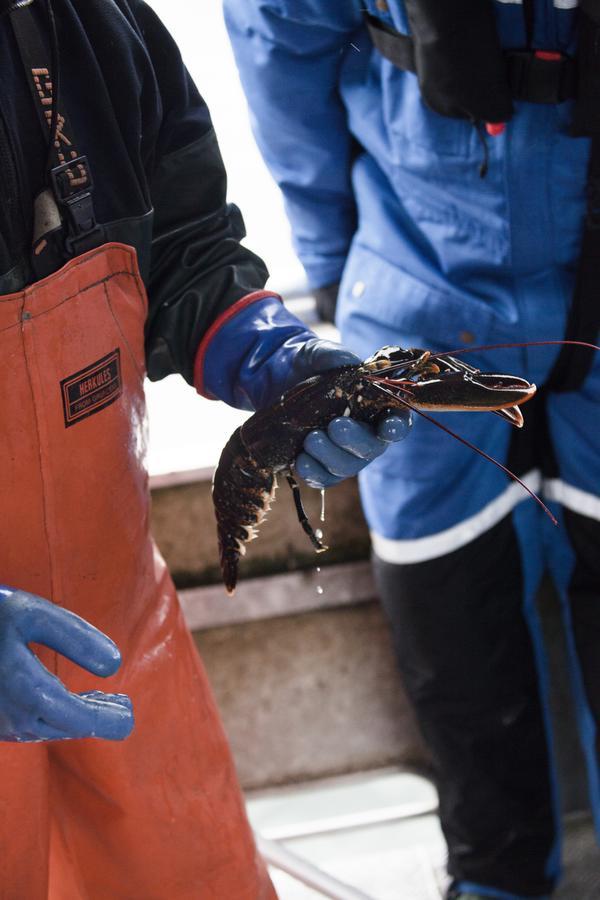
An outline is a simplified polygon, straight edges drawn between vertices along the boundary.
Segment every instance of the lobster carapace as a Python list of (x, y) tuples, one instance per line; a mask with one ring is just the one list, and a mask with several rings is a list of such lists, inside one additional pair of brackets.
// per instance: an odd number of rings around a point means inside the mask
[(435, 354), (428, 350), (385, 347), (361, 364), (345, 366), (311, 377), (284, 393), (276, 403), (256, 413), (234, 432), (223, 451), (213, 480), (213, 499), (216, 513), (221, 567), (227, 593), (233, 594), (237, 580), (238, 559), (246, 552), (245, 544), (257, 536), (257, 528), (270, 507), (277, 484), (277, 473), (284, 473), (293, 491), (299, 519), (317, 551), (327, 549), (313, 530), (302, 508), (298, 487), (291, 470), (307, 436), (314, 429), (325, 428), (335, 417), (350, 416), (356, 420), (372, 424), (395, 409), (408, 407), (417, 411), (492, 411), (519, 428), (524, 422), (519, 406), (535, 395), (536, 387), (524, 379), (512, 375), (485, 373), (447, 354)]

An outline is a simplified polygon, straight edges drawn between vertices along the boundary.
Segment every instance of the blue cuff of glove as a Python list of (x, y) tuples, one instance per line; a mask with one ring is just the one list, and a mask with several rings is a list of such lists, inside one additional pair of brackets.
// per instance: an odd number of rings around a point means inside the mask
[(270, 404), (293, 385), (318, 372), (359, 361), (357, 357), (337, 344), (321, 340), (297, 318), (286, 309), (278, 296), (264, 292), (257, 292), (244, 298), (224, 313), (210, 328), (199, 347), (195, 363), (195, 385), (200, 394), (211, 399), (219, 399), (236, 408), (254, 410)]

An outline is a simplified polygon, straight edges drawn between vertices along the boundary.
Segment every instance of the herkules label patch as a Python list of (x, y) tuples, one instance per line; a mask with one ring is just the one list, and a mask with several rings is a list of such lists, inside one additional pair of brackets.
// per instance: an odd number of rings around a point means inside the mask
[(60, 382), (65, 422), (65, 427), (69, 427), (109, 406), (120, 397), (122, 390), (120, 351), (118, 347), (106, 356)]

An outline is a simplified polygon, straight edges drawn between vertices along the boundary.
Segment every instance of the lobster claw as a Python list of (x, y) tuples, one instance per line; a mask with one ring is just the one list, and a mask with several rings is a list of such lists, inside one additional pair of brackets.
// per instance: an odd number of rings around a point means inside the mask
[(493, 410), (493, 412), (516, 427), (521, 428), (523, 427), (524, 421), (523, 416), (518, 406), (510, 407), (498, 410)]
[(483, 373), (466, 367), (461, 371), (443, 371), (436, 377), (419, 380), (410, 384), (411, 404), (418, 409), (448, 411), (489, 411), (494, 412), (518, 428), (523, 426), (523, 417), (518, 407), (533, 397), (536, 392), (536, 386), (521, 378), (512, 375)]

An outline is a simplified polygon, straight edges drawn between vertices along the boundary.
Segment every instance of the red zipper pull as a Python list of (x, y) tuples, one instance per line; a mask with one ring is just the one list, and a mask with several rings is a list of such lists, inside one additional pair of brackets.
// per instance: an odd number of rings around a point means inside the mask
[(549, 61), (560, 61), (562, 58), (562, 53), (554, 51), (549, 51), (537, 50), (534, 54), (536, 58)]
[(499, 136), (505, 131), (506, 127), (506, 123), (502, 122), (489, 122), (485, 123), (485, 127), (487, 134), (493, 137)]

